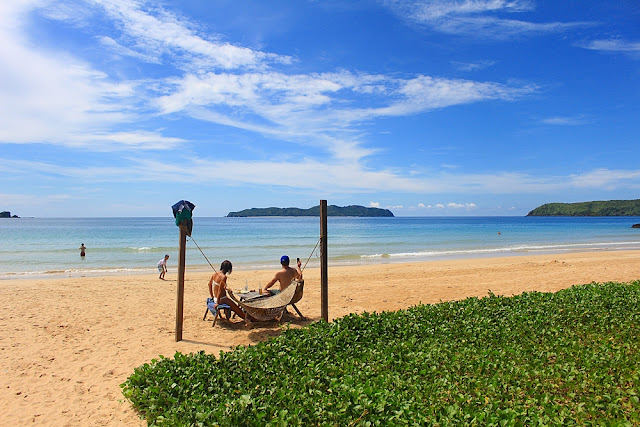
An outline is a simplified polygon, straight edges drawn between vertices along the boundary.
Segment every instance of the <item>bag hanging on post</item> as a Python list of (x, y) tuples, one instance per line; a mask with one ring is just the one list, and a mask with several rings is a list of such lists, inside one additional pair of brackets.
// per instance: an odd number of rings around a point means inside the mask
[(192, 211), (196, 208), (194, 204), (190, 202), (185, 200), (181, 200), (172, 206), (172, 210), (175, 218), (175, 222), (177, 226), (184, 225), (187, 229), (187, 235), (191, 236), (193, 226), (192, 215)]

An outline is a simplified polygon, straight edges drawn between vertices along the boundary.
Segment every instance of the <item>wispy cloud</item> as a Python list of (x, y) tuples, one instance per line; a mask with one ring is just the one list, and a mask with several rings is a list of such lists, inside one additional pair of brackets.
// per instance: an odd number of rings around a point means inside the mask
[(535, 8), (535, 2), (528, 0), (405, 0), (384, 0), (383, 3), (389, 7), (396, 13), (408, 21), (427, 26), (439, 32), (481, 38), (503, 39), (518, 36), (552, 33), (566, 31), (579, 26), (589, 25), (583, 22), (554, 22), (540, 23), (506, 18), (506, 14), (531, 11)]
[(601, 168), (581, 174), (577, 174), (569, 176), (569, 184), (578, 188), (596, 188), (612, 190), (623, 186), (628, 186), (629, 188), (640, 189), (640, 170), (613, 170), (602, 168)]
[(202, 31), (191, 21), (156, 4), (140, 0), (68, 0), (50, 5), (44, 12), (51, 18), (77, 23), (84, 18), (89, 18), (90, 14), (84, 13), (80, 15), (69, 12), (69, 4), (96, 7), (118, 25), (121, 31), (117, 41), (112, 39), (121, 52), (126, 52), (132, 55), (137, 52), (136, 57), (159, 64), (164, 57), (188, 69), (221, 69), (256, 68), (262, 67), (266, 63), (291, 63), (291, 57), (263, 52), (222, 41), (220, 36), (211, 36)]
[(407, 3), (413, 3), (419, 8), (420, 12), (419, 18), (426, 20), (432, 20), (447, 17), (498, 11), (517, 12), (528, 11), (534, 8), (533, 2), (529, 0), (457, 0), (439, 1), (410, 1)]
[[(219, 74), (209, 73), (200, 76), (192, 74), (167, 81), (166, 94), (158, 97), (154, 102), (162, 114), (180, 114), (282, 138), (294, 142), (324, 146), (336, 155), (344, 151), (350, 142), (357, 158), (372, 154), (351, 139), (359, 123), (382, 117), (407, 116), (456, 105), (492, 100), (514, 100), (536, 91), (534, 85), (514, 87), (496, 83), (417, 76), (409, 79), (400, 79), (384, 76), (344, 72), (303, 75), (288, 75), (278, 72), (235, 74)], [(366, 93), (368, 107), (361, 107), (362, 93)]]
[(51, 204), (71, 199), (73, 196), (66, 194), (51, 194), (39, 195), (15, 193), (0, 193), (0, 200), (3, 200), (3, 208), (13, 212), (11, 214), (19, 214), (18, 212), (12, 211), (13, 207), (24, 206), (30, 206), (35, 210), (45, 208)]
[[(62, 177), (73, 178), (86, 184), (101, 182), (162, 182), (169, 176), (179, 176), (186, 182), (203, 185), (215, 185), (222, 182), (232, 185), (253, 184), (274, 187), (288, 187), (279, 174), (274, 174), (273, 170), (287, 170), (288, 182), (295, 183), (295, 189), (326, 192), (329, 188), (332, 194), (349, 195), (364, 193), (389, 192), (395, 194), (442, 194), (446, 193), (467, 194), (540, 194), (589, 189), (597, 190), (640, 189), (640, 170), (612, 170), (603, 168), (576, 174), (543, 177), (524, 173), (502, 172), (479, 174), (461, 173), (457, 174), (441, 173), (418, 177), (400, 175), (392, 171), (370, 170), (359, 164), (346, 166), (343, 162), (334, 160), (320, 161), (309, 159), (285, 161), (256, 161), (210, 160), (193, 158), (171, 163), (137, 157), (124, 158), (119, 166), (69, 166), (41, 161), (10, 160), (0, 158), (0, 171), (11, 172), (12, 176), (27, 175), (31, 177), (42, 176), (48, 178)], [(430, 208), (472, 209), (476, 207), (472, 202), (449, 202), (437, 204), (432, 204)], [(378, 207), (379, 202), (371, 202), (370, 206)]]
[[(106, 74), (87, 63), (62, 51), (52, 51), (35, 46), (25, 32), (31, 8), (41, 5), (35, 2), (3, 2), (3, 10), (0, 16), (0, 59), (4, 59), (0, 68), (0, 93), (2, 97), (0, 104), (0, 142), (11, 143), (48, 143), (60, 145), (83, 145), (81, 135), (108, 132), (113, 126), (135, 121), (144, 108), (140, 108), (140, 101), (137, 97), (138, 83), (133, 81), (114, 81)], [(88, 141), (84, 146), (88, 146), (94, 141)]]
[(461, 71), (470, 72), (477, 71), (491, 67), (497, 62), (489, 60), (483, 60), (485, 61), (471, 62), (459, 62), (455, 61), (451, 63), (457, 70)]
[(68, 147), (86, 148), (89, 144), (93, 151), (102, 151), (153, 150), (166, 150), (175, 148), (183, 144), (186, 140), (182, 138), (170, 137), (164, 136), (157, 132), (141, 131), (135, 131), (131, 132), (107, 132), (99, 134), (94, 134), (72, 135), (59, 144)]
[(552, 117), (546, 118), (541, 120), (542, 123), (551, 125), (564, 126), (577, 126), (586, 124), (589, 121), (583, 116), (569, 116), (565, 117), (561, 116)]
[(463, 204), (453, 202), (447, 204), (447, 207), (455, 209), (470, 209), (477, 208), (477, 206), (473, 203), (461, 203)]
[[(323, 148), (339, 161), (357, 162), (376, 152), (359, 140), (360, 124), (376, 118), (406, 116), (457, 105), (493, 100), (511, 101), (537, 91), (534, 85), (509, 86), (502, 83), (440, 78), (418, 75), (404, 78), (347, 71), (290, 75), (285, 69), (293, 58), (222, 42), (219, 36), (207, 34), (187, 19), (150, 3), (133, 0), (68, 0), (59, 2), (30, 3), (10, 2), (4, 17), (0, 17), (1, 57), (12, 58), (0, 71), (0, 89), (5, 101), (0, 106), (0, 143), (46, 143), (103, 151), (142, 149), (170, 149), (186, 141), (135, 125), (161, 116), (186, 117), (238, 128), (287, 141)], [(134, 80), (110, 74), (91, 63), (62, 51), (35, 47), (25, 30), (31, 13), (45, 13), (47, 18), (80, 27), (96, 41), (96, 46), (110, 53), (150, 63), (170, 63), (174, 65), (175, 75), (159, 79)], [(114, 31), (108, 34), (95, 33), (101, 27), (88, 25), (95, 13), (107, 17)], [(76, 13), (75, 4), (82, 5)]]
[(97, 38), (101, 44), (114, 53), (114, 54), (122, 56), (127, 56), (139, 59), (145, 62), (151, 63), (160, 64), (161, 62), (157, 56), (134, 50), (125, 46), (123, 46), (109, 36), (98, 36)]
[(471, 202), (463, 203), (450, 202), (445, 204), (441, 203), (424, 205), (424, 203), (420, 203), (416, 206), (421, 209), (434, 210), (441, 210), (450, 209), (457, 210), (464, 209), (469, 210), (477, 208), (476, 204)]
[(578, 44), (578, 46), (586, 49), (604, 52), (619, 53), (624, 53), (636, 59), (640, 59), (640, 42), (636, 42), (628, 41), (615, 38), (617, 39), (602, 39)]

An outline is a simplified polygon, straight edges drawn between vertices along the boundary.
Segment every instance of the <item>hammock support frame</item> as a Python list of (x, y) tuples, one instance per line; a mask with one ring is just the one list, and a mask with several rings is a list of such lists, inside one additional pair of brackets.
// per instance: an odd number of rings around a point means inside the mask
[(249, 301), (243, 301), (234, 294), (232, 290), (228, 289), (229, 296), (250, 316), (258, 321), (280, 320), (288, 305), (292, 305), (301, 318), (305, 319), (295, 305), (303, 296), (304, 280), (294, 280), (285, 290), (273, 296)]

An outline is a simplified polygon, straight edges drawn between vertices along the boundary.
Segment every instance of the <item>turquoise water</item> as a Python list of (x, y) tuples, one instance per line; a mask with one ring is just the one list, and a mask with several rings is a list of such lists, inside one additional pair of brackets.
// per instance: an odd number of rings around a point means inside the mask
[[(640, 229), (630, 228), (635, 223), (640, 223), (640, 217), (557, 218), (539, 217), (448, 217), (344, 218), (330, 217), (328, 221), (328, 253), (330, 264), (336, 265), (415, 261), (455, 258), (598, 250), (640, 249)], [(0, 220), (0, 279), (57, 275), (71, 276), (120, 273), (155, 272), (157, 262), (166, 254), (170, 255), (169, 270), (176, 271), (179, 231), (172, 217), (162, 218), (25, 218)], [(277, 268), (280, 256), (287, 253), (292, 259), (299, 257), (305, 262), (310, 257), (309, 266), (319, 265), (318, 250), (313, 251), (319, 236), (319, 218), (195, 218), (192, 237), (217, 269), (223, 259), (232, 260), (235, 269)], [(207, 261), (192, 240), (187, 242), (187, 269), (209, 269)], [(87, 246), (87, 256), (81, 260), (79, 248), (82, 242)]]

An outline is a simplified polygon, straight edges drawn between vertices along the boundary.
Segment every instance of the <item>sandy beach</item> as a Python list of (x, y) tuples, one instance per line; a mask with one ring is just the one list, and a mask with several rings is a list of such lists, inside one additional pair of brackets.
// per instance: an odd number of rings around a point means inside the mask
[[(155, 275), (33, 279), (0, 281), (0, 425), (94, 426), (99, 425), (146, 426), (120, 393), (120, 386), (136, 367), (162, 355), (170, 357), (177, 351), (184, 353), (201, 351), (216, 354), (238, 345), (253, 344), (280, 334), (280, 326), (272, 322), (246, 328), (242, 322), (232, 323), (221, 321), (213, 329), (210, 321), (203, 321), (209, 273), (186, 272), (183, 341), (175, 343), (176, 283), (176, 267), (171, 265), (164, 282)], [(329, 267), (329, 317), (336, 318), (352, 312), (397, 310), (421, 303), (436, 303), (442, 300), (457, 300), (472, 296), (485, 296), (490, 292), (506, 296), (534, 290), (548, 292), (594, 281), (628, 281), (640, 279), (640, 251), (604, 251), (596, 252), (421, 262), (408, 264), (388, 264), (346, 267)], [(297, 306), (309, 320), (303, 322), (292, 315), (284, 318), (297, 328), (320, 318), (320, 274), (318, 269), (306, 269), (305, 274), (305, 296)], [(231, 289), (240, 289), (248, 279), (250, 284), (266, 283), (277, 270), (265, 271), (234, 271), (229, 280)]]

